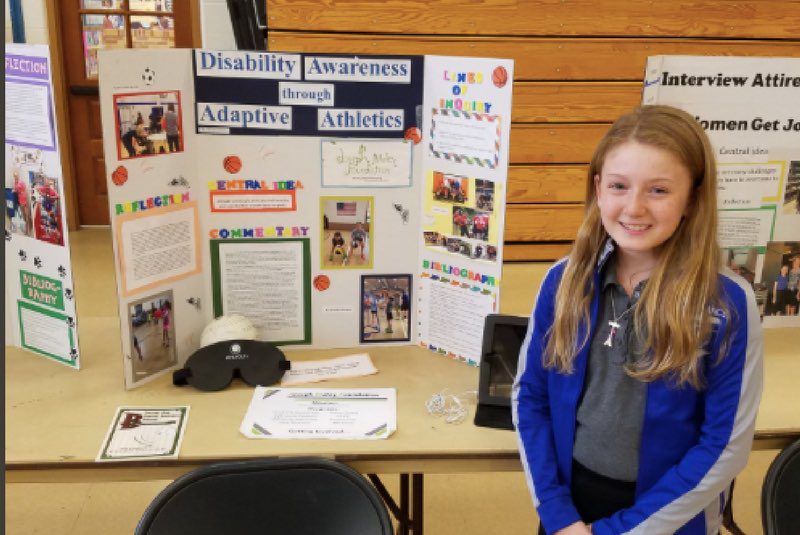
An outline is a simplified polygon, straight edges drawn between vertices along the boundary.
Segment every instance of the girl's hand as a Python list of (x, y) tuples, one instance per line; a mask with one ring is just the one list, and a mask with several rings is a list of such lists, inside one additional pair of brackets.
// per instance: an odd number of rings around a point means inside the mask
[(554, 535), (591, 535), (591, 530), (589, 526), (582, 522), (578, 521), (573, 524), (562, 529), (554, 533)]

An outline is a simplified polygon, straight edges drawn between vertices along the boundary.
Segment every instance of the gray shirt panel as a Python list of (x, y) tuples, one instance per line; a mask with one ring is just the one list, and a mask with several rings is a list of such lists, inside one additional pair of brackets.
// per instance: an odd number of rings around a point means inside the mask
[(609, 321), (615, 319), (611, 303), (618, 317), (638, 300), (645, 282), (639, 283), (630, 299), (616, 280), (616, 271), (612, 257), (603, 269), (596, 331), (591, 342), (583, 393), (577, 411), (577, 423), (573, 459), (594, 472), (613, 479), (631, 482), (637, 480), (640, 443), (646, 397), (646, 383), (631, 377), (626, 373), (626, 364), (633, 363), (637, 354), (641, 354), (641, 343), (637, 342), (633, 327), (633, 309), (617, 320), (620, 325), (615, 334), (611, 347), (605, 345), (611, 329)]
[(165, 120), (166, 132), (169, 135), (179, 135), (178, 122), (178, 117), (176, 112), (168, 110), (164, 115)]

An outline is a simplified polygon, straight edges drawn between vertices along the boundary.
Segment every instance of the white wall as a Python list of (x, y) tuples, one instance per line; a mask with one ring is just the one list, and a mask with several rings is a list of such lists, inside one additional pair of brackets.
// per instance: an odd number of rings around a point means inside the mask
[[(22, 0), (22, 13), (24, 21), (26, 43), (31, 44), (49, 44), (49, 40), (47, 26), (47, 14), (45, 0)], [(9, 4), (8, 0), (4, 0), (5, 16), (5, 42), (13, 42), (13, 38)]]
[(236, 50), (236, 45), (226, 0), (199, 0), (201, 9), (202, 47), (207, 49), (228, 50)]

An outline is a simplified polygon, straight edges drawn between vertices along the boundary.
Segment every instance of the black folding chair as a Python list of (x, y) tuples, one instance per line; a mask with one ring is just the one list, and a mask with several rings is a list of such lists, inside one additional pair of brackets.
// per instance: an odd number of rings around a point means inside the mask
[(762, 489), (761, 503), (762, 507), (762, 523), (765, 535), (795, 535), (800, 534), (800, 439), (785, 448), (775, 459), (771, 464), (767, 472)]
[(199, 468), (180, 477), (168, 485), (146, 509), (135, 531), (136, 535), (216, 535), (220, 534), (233, 535), (247, 533), (337, 535), (391, 535), (392, 526), (386, 507), (377, 491), (360, 473), (337, 461), (315, 458), (285, 458), (221, 463)]

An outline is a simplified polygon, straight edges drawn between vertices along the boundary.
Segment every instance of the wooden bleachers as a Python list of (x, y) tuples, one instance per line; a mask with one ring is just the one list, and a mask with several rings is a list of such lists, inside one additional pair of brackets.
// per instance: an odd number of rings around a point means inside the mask
[(562, 256), (568, 249), (582, 217), (586, 170), (593, 148), (616, 117), (639, 103), (646, 57), (663, 54), (767, 56), (800, 57), (800, 0), (710, 0), (694, 2), (635, 2), (628, 0), (583, 1), (553, 0), (494, 0), (459, 2), (443, 0), (413, 1), (361, 1), (267, 0), (268, 48), (275, 51), (453, 55), (513, 58), (515, 71), (504, 260), (550, 260)]

